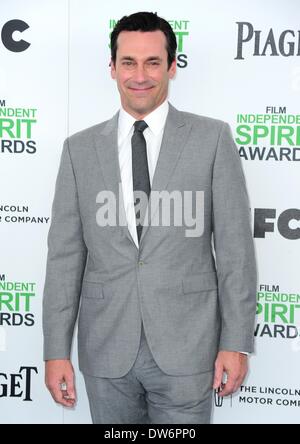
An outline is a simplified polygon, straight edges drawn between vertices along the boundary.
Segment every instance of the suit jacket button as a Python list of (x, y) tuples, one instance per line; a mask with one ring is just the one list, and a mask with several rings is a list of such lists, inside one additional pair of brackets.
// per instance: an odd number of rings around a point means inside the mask
[(144, 262), (143, 261), (139, 261), (138, 263), (140, 266), (144, 265)]

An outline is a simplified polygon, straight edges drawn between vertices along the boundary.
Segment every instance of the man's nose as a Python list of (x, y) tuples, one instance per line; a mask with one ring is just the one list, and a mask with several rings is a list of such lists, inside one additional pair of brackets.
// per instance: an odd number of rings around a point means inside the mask
[(146, 80), (147, 76), (145, 68), (143, 65), (137, 65), (134, 74), (134, 80), (140, 83)]

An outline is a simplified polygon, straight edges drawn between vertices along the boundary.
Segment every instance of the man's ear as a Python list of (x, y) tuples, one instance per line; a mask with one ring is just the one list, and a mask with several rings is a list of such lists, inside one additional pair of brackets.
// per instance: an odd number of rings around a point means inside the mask
[(169, 79), (171, 79), (175, 76), (177, 67), (177, 62), (176, 57), (171, 64), (171, 65), (168, 72), (169, 74)]
[(114, 63), (112, 59), (111, 59), (110, 63), (111, 73), (111, 77), (114, 79), (116, 79), (116, 72)]

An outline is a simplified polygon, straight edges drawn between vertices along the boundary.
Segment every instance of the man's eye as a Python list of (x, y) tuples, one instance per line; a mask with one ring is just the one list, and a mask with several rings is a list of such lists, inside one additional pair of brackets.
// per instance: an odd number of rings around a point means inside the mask
[(123, 62), (123, 65), (129, 66), (133, 64), (131, 61), (127, 61)]
[(152, 65), (159, 65), (159, 62), (155, 61), (150, 61), (149, 64)]

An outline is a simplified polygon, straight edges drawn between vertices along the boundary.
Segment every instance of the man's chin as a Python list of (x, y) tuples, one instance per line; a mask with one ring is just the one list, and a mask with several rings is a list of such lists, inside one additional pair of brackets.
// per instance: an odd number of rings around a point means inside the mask
[(153, 111), (156, 107), (157, 106), (153, 103), (154, 104), (148, 104), (142, 103), (142, 100), (140, 100), (140, 103), (134, 103), (131, 107), (132, 111), (136, 114), (141, 115), (146, 115)]

